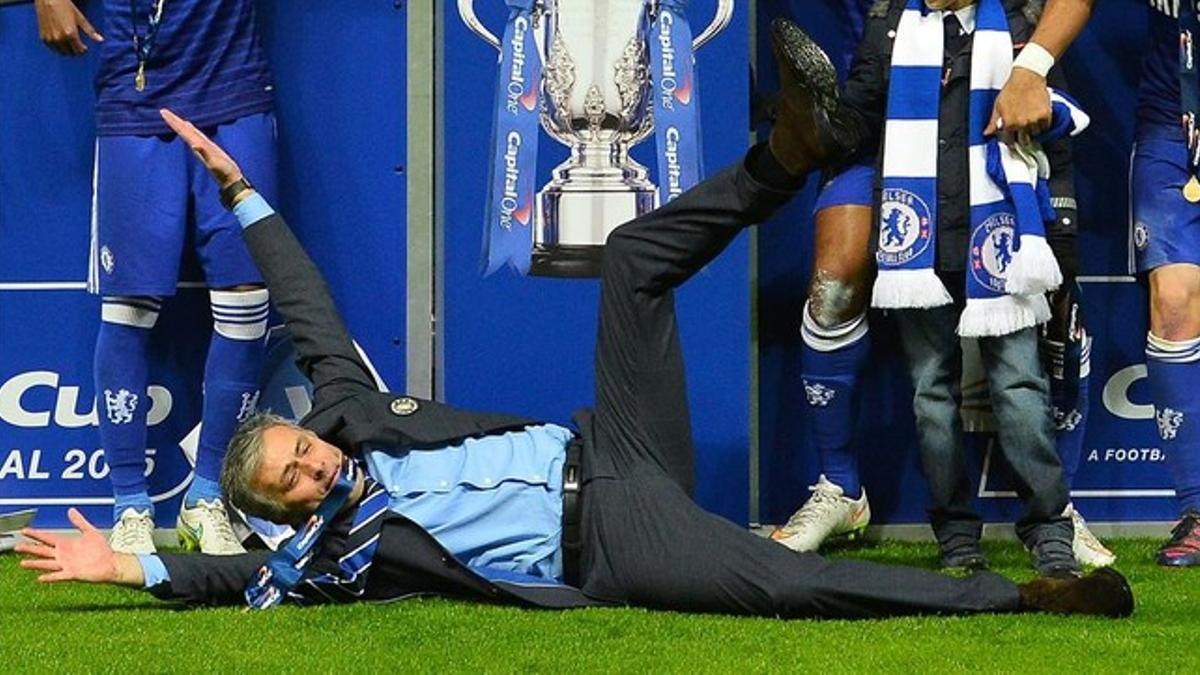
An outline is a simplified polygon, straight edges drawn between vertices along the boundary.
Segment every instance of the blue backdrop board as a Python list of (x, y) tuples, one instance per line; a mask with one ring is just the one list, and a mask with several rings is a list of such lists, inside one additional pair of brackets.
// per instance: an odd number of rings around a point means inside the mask
[[(445, 344), (445, 397), (451, 403), (474, 408), (496, 408), (561, 422), (568, 420), (572, 411), (593, 402), (592, 356), (595, 340), (598, 287), (597, 281), (518, 277), (507, 269), (483, 279), (480, 260), (497, 62), (497, 52), (473, 35), (458, 18), (455, 2), (448, 0), (443, 5), (446, 17), (444, 62), (445, 196), (444, 242)], [(744, 235), (677, 295), (697, 453), (697, 497), (702, 505), (737, 522), (746, 522), (748, 511), (749, 381), (749, 319), (748, 238)], [(697, 53), (697, 79), (702, 112), (704, 165), (710, 173), (739, 158), (747, 147), (748, 55), (747, 2), (738, 1), (732, 25)], [(552, 167), (566, 158), (566, 149), (543, 134), (538, 163), (539, 185), (544, 184)], [(507, 12), (500, 0), (477, 0), (476, 13), (493, 32), (500, 32)], [(716, 0), (693, 1), (687, 14), (696, 33), (713, 18)], [(656, 174), (649, 141), (635, 148), (634, 157)]]
[[(1148, 406), (1142, 350), (1146, 328), (1145, 289), (1128, 275), (1127, 181), (1137, 75), (1146, 39), (1146, 3), (1133, 0), (1097, 4), (1095, 15), (1063, 62), (1074, 92), (1092, 118), (1092, 128), (1074, 142), (1082, 232), (1080, 242), (1084, 271), (1084, 317), (1094, 336), (1090, 417), (1083, 458), (1072, 494), (1082, 511), (1094, 520), (1170, 520), (1176, 516), (1163, 457)], [(813, 179), (807, 192), (761, 233), (759, 250), (761, 517), (764, 522), (782, 522), (807, 496), (806, 485), (815, 482), (818, 469), (802, 404), (800, 318), (811, 264)], [(874, 352), (862, 385), (862, 399), (855, 440), (876, 523), (924, 522), (927, 491), (917, 466), (910, 386), (896, 357), (896, 333), (884, 315), (871, 313)], [(844, 75), (869, 3), (864, 0), (796, 0), (759, 4), (758, 89), (773, 90), (776, 76), (765, 37), (771, 18), (782, 15), (794, 18), (819, 41)], [(983, 451), (971, 458), (980, 509), (988, 520), (1012, 520), (1018, 510), (1002, 471)], [(977, 439), (980, 450), (988, 448), (987, 439)]]
[[(37, 526), (66, 527), (65, 507), (78, 503), (95, 523), (109, 523), (107, 472), (96, 431), (90, 355), (97, 327), (98, 302), (85, 293), (93, 144), (93, 54), (71, 61), (51, 53), (38, 41), (33, 7), (27, 4), (0, 8), (0, 249), (0, 512), (31, 506), (41, 507)], [(344, 4), (271, 2), (259, 2), (260, 20), (276, 78), (282, 187), (279, 207), (326, 274), (350, 327), (390, 387), (404, 381), (405, 178), (405, 10), (390, 2)], [(166, 306), (152, 345), (149, 472), (159, 526), (172, 527), (191, 469), (180, 446), (200, 419), (200, 382), (210, 323), (206, 293), (196, 287), (194, 265), (175, 299)], [(303, 412), (303, 397), (294, 386), (291, 399), (282, 391), (267, 391), (263, 397), (284, 413)], [(272, 382), (297, 384), (279, 368), (265, 374)]]

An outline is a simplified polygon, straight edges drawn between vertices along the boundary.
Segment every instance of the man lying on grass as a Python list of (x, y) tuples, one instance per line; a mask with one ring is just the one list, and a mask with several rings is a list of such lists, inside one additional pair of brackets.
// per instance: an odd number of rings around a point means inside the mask
[(596, 411), (576, 416), (578, 430), (513, 416), (457, 410), (439, 403), (378, 392), (359, 358), (317, 270), (277, 213), (246, 182), (234, 161), (189, 123), (164, 110), (164, 117), (215, 176), (243, 226), (246, 242), (291, 330), (302, 369), (314, 383), (314, 410), (299, 425), (265, 414), (248, 421), (231, 440), (221, 482), (233, 503), (255, 515), (297, 526), (297, 533), (281, 550), (220, 557), (197, 554), (122, 555), (113, 553), (104, 538), (75, 510), (70, 515), (82, 538), (26, 530), (23, 567), (43, 571), (40, 580), (105, 582), (147, 589), (157, 597), (198, 603), (299, 604), (391, 599), (430, 594), (545, 608), (615, 605), (760, 616), (866, 618), (904, 615), (1028, 611), (1128, 616), (1134, 607), (1130, 589), (1123, 576), (1106, 568), (1081, 579), (1039, 579), (1020, 586), (987, 571), (960, 579), (914, 568), (825, 559), (814, 553), (795, 553), (704, 511), (690, 499), (694, 458), (672, 291), (713, 258), (743, 229), (770, 216), (803, 182), (802, 156), (819, 108), (812, 88), (834, 82), (827, 59), (808, 41), (776, 37), (788, 100), (767, 144), (752, 148), (746, 158), (656, 211), (622, 226), (608, 239), (603, 268), (596, 370)]

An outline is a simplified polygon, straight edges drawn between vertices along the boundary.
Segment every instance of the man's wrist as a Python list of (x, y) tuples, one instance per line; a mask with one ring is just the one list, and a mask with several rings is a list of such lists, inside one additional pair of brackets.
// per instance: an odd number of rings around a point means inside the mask
[(238, 204), (249, 198), (256, 193), (255, 189), (252, 187), (247, 187), (235, 194), (231, 199), (231, 209), (236, 208)]
[(232, 210), (239, 198), (244, 199), (245, 195), (243, 193), (253, 190), (253, 185), (242, 175), (238, 175), (236, 178), (221, 186), (219, 193), (220, 200), (225, 208)]
[(258, 192), (249, 189), (244, 195), (240, 201), (233, 207), (232, 211), (242, 228), (245, 229), (258, 222), (274, 214), (274, 210)]
[(114, 553), (114, 570), (112, 583), (123, 586), (140, 587), (144, 585), (143, 569), (136, 555), (121, 553)]
[(1055, 58), (1050, 52), (1036, 42), (1029, 41), (1024, 47), (1013, 62), (1013, 69), (1020, 68), (1033, 72), (1044, 80), (1055, 63)]

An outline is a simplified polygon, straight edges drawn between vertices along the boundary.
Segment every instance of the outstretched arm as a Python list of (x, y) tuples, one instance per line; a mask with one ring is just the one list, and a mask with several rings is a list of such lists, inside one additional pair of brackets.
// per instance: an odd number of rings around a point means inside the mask
[(1062, 55), (1082, 30), (1090, 17), (1095, 0), (1048, 0), (1041, 18), (1032, 36), (1017, 58), (1008, 81), (997, 97), (991, 120), (984, 134), (990, 135), (1001, 130), (1006, 141), (1011, 142), (1021, 135), (1035, 136), (1048, 128), (1051, 120), (1051, 105), (1046, 89), (1046, 75), (1050, 68)]
[(16, 551), (31, 557), (21, 561), (21, 567), (41, 572), (38, 581), (45, 583), (73, 582), (101, 583), (148, 590), (155, 596), (165, 600), (180, 600), (193, 604), (237, 604), (243, 601), (242, 590), (269, 556), (269, 552), (261, 551), (229, 556), (215, 556), (198, 554), (138, 556), (114, 552), (103, 535), (77, 509), (69, 509), (68, 517), (81, 536), (67, 536), (40, 530), (26, 529), (21, 533), (31, 541), (17, 545)]
[[(315, 403), (319, 408), (323, 398), (327, 401), (348, 391), (375, 390), (374, 380), (360, 358), (346, 329), (320, 272), (281, 217), (253, 190), (244, 190), (233, 198), (235, 212), (244, 227), (243, 237), (255, 262), (266, 281), (276, 307), (285, 318), (297, 352), (299, 369), (313, 382)], [(167, 123), (193, 151), (223, 189), (238, 183), (243, 177), (240, 169), (232, 158), (189, 122), (165, 109), (160, 112)]]

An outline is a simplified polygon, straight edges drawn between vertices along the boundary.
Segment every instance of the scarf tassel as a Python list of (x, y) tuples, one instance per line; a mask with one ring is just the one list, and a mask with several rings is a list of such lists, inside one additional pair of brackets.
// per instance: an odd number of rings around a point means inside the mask
[(1031, 326), (1038, 325), (1049, 320), (1051, 313), (1048, 302), (1043, 295), (1005, 295), (987, 298), (969, 298), (961, 315), (957, 333), (962, 337), (990, 337), (1007, 335)]
[(880, 270), (873, 287), (871, 306), (878, 308), (931, 308), (953, 304), (953, 299), (934, 270), (930, 268), (914, 269)]
[(1018, 295), (1029, 295), (1056, 290), (1062, 283), (1063, 277), (1055, 255), (1044, 237), (1030, 234), (1020, 234), (1020, 249), (1014, 252), (1013, 261), (1009, 267), (1005, 286), (1006, 292)]

